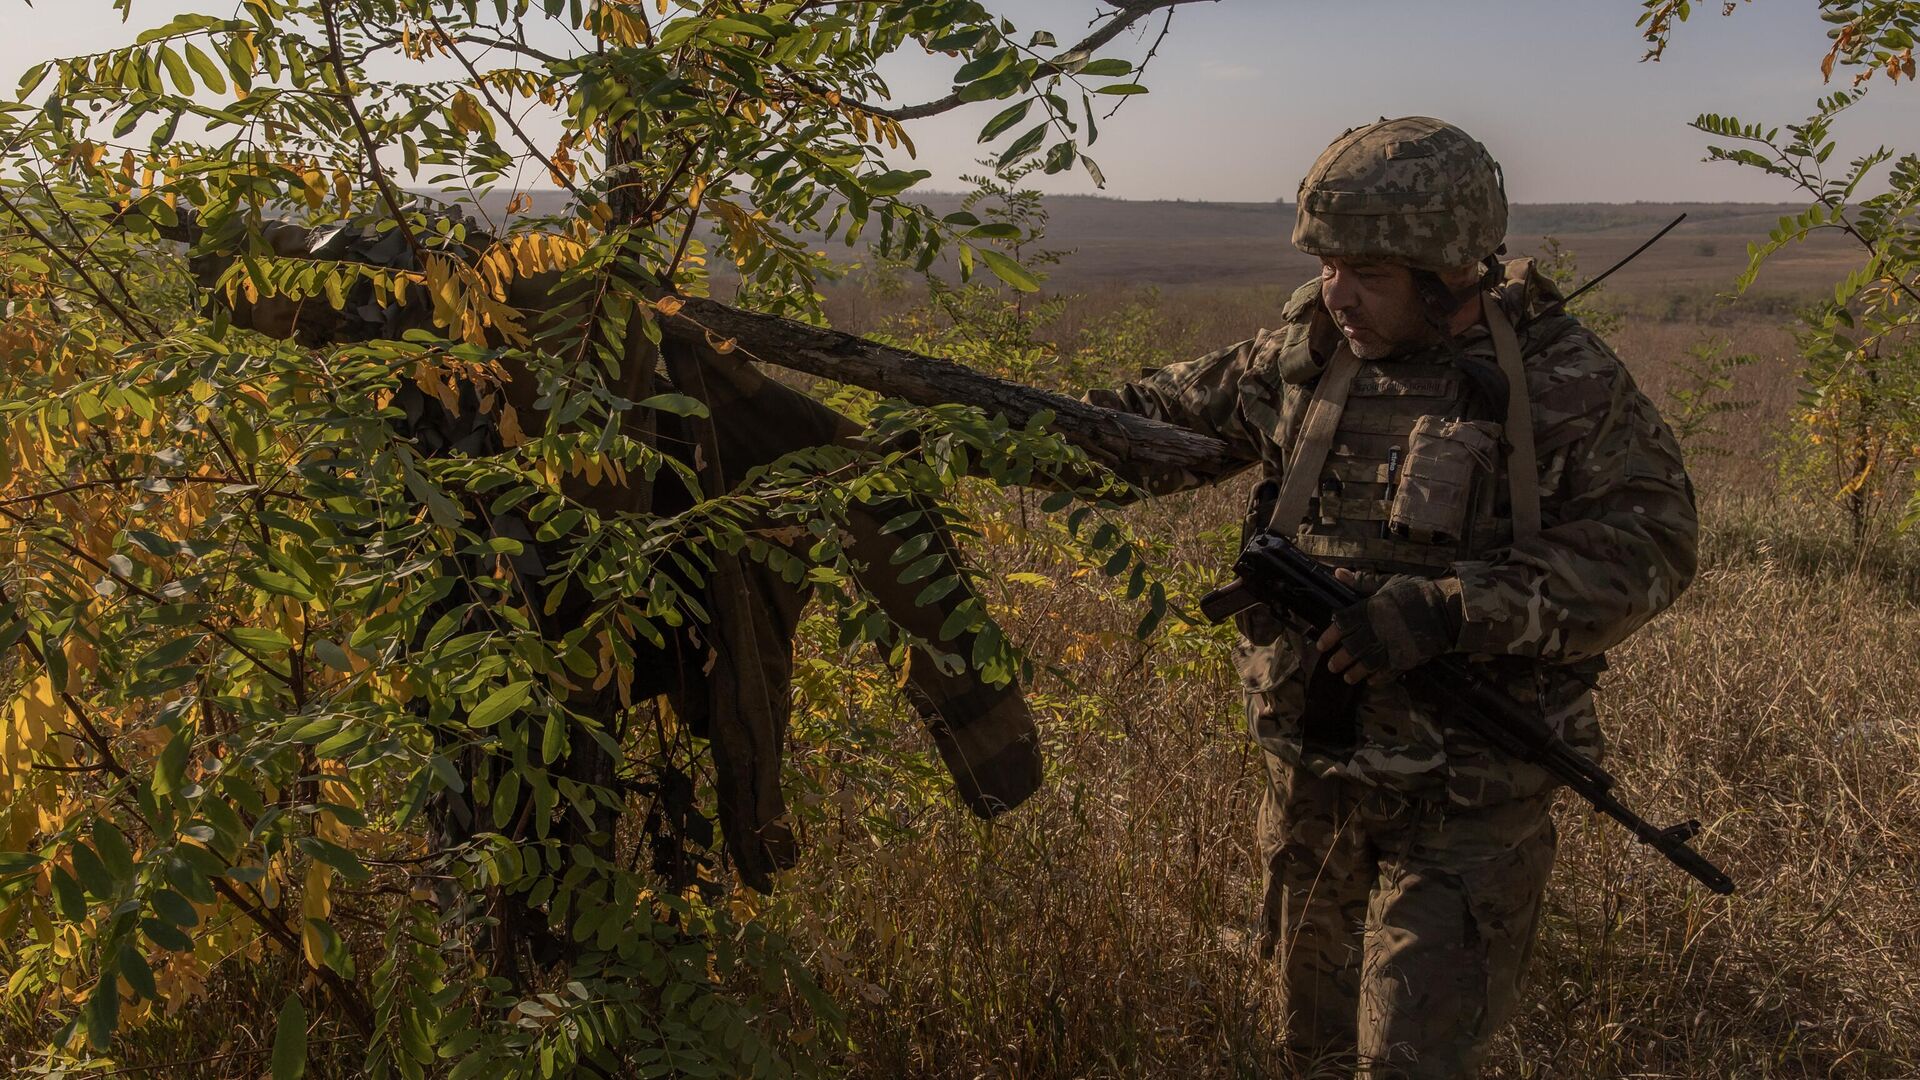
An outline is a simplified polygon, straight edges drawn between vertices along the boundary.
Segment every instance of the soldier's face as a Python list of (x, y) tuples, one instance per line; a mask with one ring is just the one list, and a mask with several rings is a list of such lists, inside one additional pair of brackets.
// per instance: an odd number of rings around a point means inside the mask
[(1356, 357), (1365, 360), (1381, 359), (1403, 350), (1432, 343), (1439, 335), (1427, 318), (1415, 288), (1412, 271), (1402, 263), (1323, 256), (1321, 273), (1322, 299)]

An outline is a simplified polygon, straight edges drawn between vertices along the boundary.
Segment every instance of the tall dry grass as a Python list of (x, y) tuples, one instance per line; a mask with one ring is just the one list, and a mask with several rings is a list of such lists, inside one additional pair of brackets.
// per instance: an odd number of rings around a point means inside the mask
[[(1890, 543), (1868, 560), (1855, 559), (1835, 514), (1780, 487), (1776, 457), (1794, 394), (1790, 334), (1774, 325), (1743, 324), (1724, 331), (1762, 360), (1740, 371), (1735, 396), (1755, 403), (1694, 455), (1705, 520), (1700, 577), (1675, 606), (1616, 652), (1601, 694), (1613, 769), (1629, 802), (1660, 823), (1696, 815), (1709, 827), (1697, 844), (1741, 883), (1738, 896), (1717, 899), (1569, 799), (1559, 809), (1562, 843), (1526, 1005), (1496, 1045), (1487, 1074), (1499, 1077), (1920, 1077), (1920, 573), (1912, 543)], [(1034, 686), (1052, 766), (1048, 788), (1015, 815), (984, 827), (947, 808), (905, 808), (883, 788), (827, 791), (842, 813), (812, 830), (807, 861), (787, 887), (786, 911), (831, 985), (854, 1006), (847, 1065), (859, 1077), (1292, 1076), (1274, 1049), (1280, 1010), (1271, 973), (1249, 948), (1256, 884), (1251, 824), (1261, 773), (1219, 643), (1200, 631), (1176, 631), (1148, 646), (1130, 640), (1139, 612), (1103, 582), (1011, 544), (980, 551), (992, 574), (1040, 573), (1051, 583), (1014, 600), (1006, 622), (1038, 659), (1067, 671)], [(1219, 578), (1243, 495), (1236, 486), (1145, 503), (1128, 514), (1137, 531), (1164, 541), (1163, 561), (1184, 600)], [(1657, 402), (1701, 326), (1630, 324), (1614, 343)], [(1192, 354), (1257, 325), (1276, 293), (1244, 292), (1227, 304), (1174, 307), (1172, 335)], [(1070, 307), (1063, 323), (1093, 324), (1111, 297)], [(819, 778), (832, 776), (802, 746), (796, 767)], [(900, 732), (889, 753), (917, 754), (916, 736)]]

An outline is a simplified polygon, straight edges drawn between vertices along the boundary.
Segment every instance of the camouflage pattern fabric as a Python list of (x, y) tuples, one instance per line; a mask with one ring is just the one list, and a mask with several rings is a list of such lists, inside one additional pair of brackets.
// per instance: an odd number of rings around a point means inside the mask
[(1299, 1075), (1323, 1075), (1329, 1067), (1367, 1078), (1456, 1078), (1474, 1075), (1491, 1036), (1512, 1014), (1531, 947), (1556, 844), (1547, 795), (1467, 811), (1407, 798), (1394, 792), (1321, 778), (1268, 756), (1270, 780), (1260, 811), (1260, 842), (1264, 859), (1263, 952), (1280, 960), (1287, 1004), (1286, 1036)]
[[(1473, 406), (1473, 397), (1445, 388), (1461, 383), (1460, 370), (1493, 365), (1491, 339), (1479, 328), (1463, 336), (1455, 353), (1440, 347), (1365, 368), (1356, 380), (1322, 487), (1325, 494), (1295, 542), (1331, 564), (1384, 573), (1410, 573), (1457, 582), (1463, 618), (1453, 651), (1479, 657), (1487, 673), (1522, 701), (1539, 701), (1550, 724), (1579, 749), (1598, 757), (1601, 743), (1590, 692), (1607, 650), (1671, 602), (1694, 574), (1697, 518), (1678, 443), (1612, 351), (1573, 318), (1551, 313), (1559, 294), (1523, 260), (1507, 264), (1505, 282), (1493, 295), (1517, 322), (1539, 313), (1522, 335), (1542, 490), (1543, 531), (1530, 543), (1511, 545), (1502, 478), (1488, 478), (1482, 526), (1464, 544), (1447, 546), (1384, 538), (1387, 448), (1402, 447), (1420, 412)], [(1356, 743), (1315, 739), (1306, 715), (1316, 654), (1259, 608), (1242, 617), (1236, 663), (1251, 701), (1251, 731), (1266, 750), (1322, 773), (1473, 807), (1528, 796), (1551, 784), (1545, 772), (1497, 753), (1429, 703), (1413, 701), (1396, 681), (1370, 685), (1358, 696)], [(1089, 392), (1088, 401), (1187, 426), (1229, 443), (1243, 468), (1259, 465), (1268, 477), (1279, 477), (1316, 377), (1340, 338), (1319, 301), (1317, 280), (1298, 291), (1283, 312), (1284, 326), (1197, 360), (1169, 366), (1125, 387)], [(1232, 467), (1213, 474), (1135, 469), (1131, 477), (1152, 493), (1178, 490), (1231, 475)], [(1480, 402), (1483, 415), (1504, 415), (1503, 403)]]
[(1436, 272), (1472, 265), (1501, 249), (1506, 232), (1508, 207), (1499, 167), (1485, 148), (1459, 128), (1429, 117), (1406, 117), (1352, 129), (1325, 150), (1301, 183), (1293, 242), (1296, 249), (1310, 255), (1381, 258)]

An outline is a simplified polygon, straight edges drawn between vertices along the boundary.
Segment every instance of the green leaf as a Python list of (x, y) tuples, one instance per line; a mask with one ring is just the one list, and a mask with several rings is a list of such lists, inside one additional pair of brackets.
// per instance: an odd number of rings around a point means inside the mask
[(1025, 118), (1036, 99), (1029, 97), (1004, 110), (992, 118), (981, 130), (978, 141), (982, 143), (989, 142), (1005, 132)]
[(526, 704), (531, 696), (533, 685), (529, 680), (513, 683), (491, 694), (469, 714), (467, 723), (470, 728), (480, 729), (493, 726)]
[(159, 756), (152, 784), (153, 794), (163, 796), (179, 790), (183, 783), (191, 752), (191, 735), (189, 730), (183, 729), (173, 735)]
[(978, 616), (975, 604), (970, 601), (963, 601), (945, 618), (937, 636), (940, 641), (949, 641), (961, 633), (973, 627)]
[(915, 605), (919, 607), (926, 607), (938, 602), (954, 591), (963, 582), (961, 576), (954, 575), (933, 581), (916, 596)]
[(1036, 292), (1040, 287), (1040, 280), (1010, 257), (993, 249), (981, 248), (976, 252), (996, 276), (1020, 292)]
[(89, 907), (85, 899), (83, 888), (77, 880), (63, 868), (57, 865), (51, 868), (52, 887), (56, 903), (61, 915), (71, 921), (77, 922), (85, 917)]
[(999, 157), (997, 165), (1004, 166), (1022, 159), (1034, 152), (1043, 143), (1050, 128), (1049, 123), (1043, 121), (1014, 141)]
[(273, 594), (288, 596), (303, 602), (311, 601), (315, 595), (309, 586), (286, 574), (256, 566), (246, 566), (235, 572), (244, 581)]
[(152, 969), (140, 952), (131, 946), (122, 945), (117, 957), (117, 968), (129, 985), (143, 998), (153, 1001), (160, 1000)]
[(543, 762), (550, 764), (557, 760), (567, 748), (567, 726), (564, 714), (559, 709), (555, 709), (547, 716), (541, 743), (541, 753)]
[(426, 505), (435, 524), (450, 528), (458, 527), (465, 519), (459, 506), (436, 485), (431, 482), (416, 469), (410, 455), (402, 454), (398, 457), (402, 465), (404, 480), (410, 492)]
[(0, 851), (0, 878), (2, 878), (36, 869), (46, 859), (32, 852)]
[(954, 74), (953, 81), (956, 85), (970, 83), (989, 78), (1005, 70), (1015, 58), (1015, 51), (1011, 49), (1002, 49), (986, 53), (965, 64)]
[(36, 90), (48, 73), (51, 65), (47, 62), (42, 62), (28, 69), (19, 82), (17, 89), (16, 98), (23, 100)]
[(117, 1026), (119, 1001), (118, 974), (110, 970), (102, 974), (90, 996), (85, 1009), (85, 1021), (90, 1045), (95, 1051), (103, 1053), (110, 1049), (112, 1036)]
[(162, 948), (174, 952), (184, 952), (191, 951), (193, 947), (193, 940), (177, 927), (162, 920), (149, 918), (141, 920), (141, 929), (149, 939)]
[(304, 1007), (296, 994), (290, 994), (279, 1010), (271, 1054), (271, 1080), (295, 1080), (304, 1075), (306, 1069), (307, 1019)]
[(251, 652), (274, 655), (285, 652), (291, 646), (291, 642), (282, 632), (273, 629), (252, 627), (237, 627), (228, 631), (228, 636), (235, 642)]
[(199, 76), (208, 89), (216, 93), (224, 94), (227, 89), (226, 78), (217, 65), (200, 49), (193, 43), (189, 42), (184, 45), (187, 62)]
[(1127, 60), (1116, 58), (1099, 58), (1091, 61), (1079, 69), (1076, 74), (1089, 77), (1115, 77), (1130, 74), (1134, 71), (1133, 65)]
[(162, 46), (158, 51), (162, 63), (168, 75), (180, 93), (184, 95), (192, 95), (196, 89), (192, 76), (187, 65), (178, 54), (168, 47)]
[(876, 197), (883, 197), (897, 195), (932, 175), (929, 170), (890, 170), (885, 172), (861, 178), (861, 187), (869, 194)]
[(296, 841), (296, 846), (311, 857), (341, 873), (343, 877), (354, 882), (364, 882), (371, 874), (354, 853), (338, 845), (316, 837), (302, 837)]
[(123, 832), (111, 822), (103, 818), (95, 820), (92, 830), (94, 844), (109, 873), (117, 880), (131, 879), (135, 873), (130, 845)]
[(342, 976), (351, 979), (355, 976), (355, 970), (350, 950), (338, 932), (324, 919), (310, 917), (305, 921), (318, 939), (323, 962)]
[(945, 552), (935, 552), (920, 559), (907, 568), (898, 579), (901, 584), (910, 584), (928, 577), (946, 561)]
[(321, 639), (313, 643), (313, 650), (316, 657), (326, 666), (341, 673), (351, 673), (352, 667), (350, 657), (342, 646), (329, 639)]
[(652, 396), (638, 403), (638, 407), (660, 411), (683, 417), (689, 416), (703, 419), (709, 417), (709, 410), (705, 404), (687, 395), (675, 393), (666, 393)]
[(199, 916), (192, 904), (183, 896), (169, 889), (162, 889), (154, 892), (149, 901), (155, 913), (169, 924), (180, 927), (191, 927), (198, 924)]
[(1149, 92), (1147, 87), (1138, 84), (1125, 83), (1121, 84), (1111, 84), (1097, 88), (1094, 92), (1099, 94), (1123, 96), (1145, 94)]
[(84, 843), (76, 841), (71, 848), (71, 855), (76, 876), (88, 893), (103, 901), (113, 896), (115, 891), (113, 878), (98, 855)]

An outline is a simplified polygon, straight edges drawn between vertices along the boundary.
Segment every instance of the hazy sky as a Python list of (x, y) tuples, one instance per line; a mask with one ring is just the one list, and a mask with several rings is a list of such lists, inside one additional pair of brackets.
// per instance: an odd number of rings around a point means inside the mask
[[(1686, 125), (1700, 111), (1731, 112), (1768, 124), (1799, 120), (1823, 90), (1818, 67), (1826, 42), (1815, 0), (1760, 0), (1723, 19), (1716, 3), (1702, 2), (1661, 63), (1643, 63), (1635, 0), (1221, 0), (1178, 8), (1170, 35), (1143, 78), (1153, 93), (1129, 100), (1091, 149), (1110, 181), (1105, 193), (1121, 197), (1262, 201), (1290, 197), (1316, 153), (1345, 128), (1385, 115), (1429, 114), (1458, 123), (1484, 142), (1504, 164), (1510, 196), (1522, 202), (1792, 200), (1792, 192), (1762, 174), (1699, 161), (1709, 140)], [(220, 10), (220, 5), (135, 0), (133, 22), (123, 26), (107, 0), (0, 0), (0, 88), (40, 58), (113, 48), (182, 9)], [(1913, 150), (1920, 127), (1920, 88), (1880, 86), (1842, 122), (1835, 165), (1880, 143)], [(934, 185), (952, 190), (980, 153), (974, 135), (1000, 104), (980, 103), (908, 127)], [(1091, 0), (986, 0), (1023, 30), (1050, 29), (1064, 43), (1076, 40), (1101, 6)], [(916, 56), (899, 58), (884, 69), (902, 104), (941, 95), (952, 62)], [(1157, 19), (1116, 43), (1121, 55), (1142, 56), (1160, 26)], [(1039, 182), (1048, 191), (1093, 191), (1085, 173)]]

